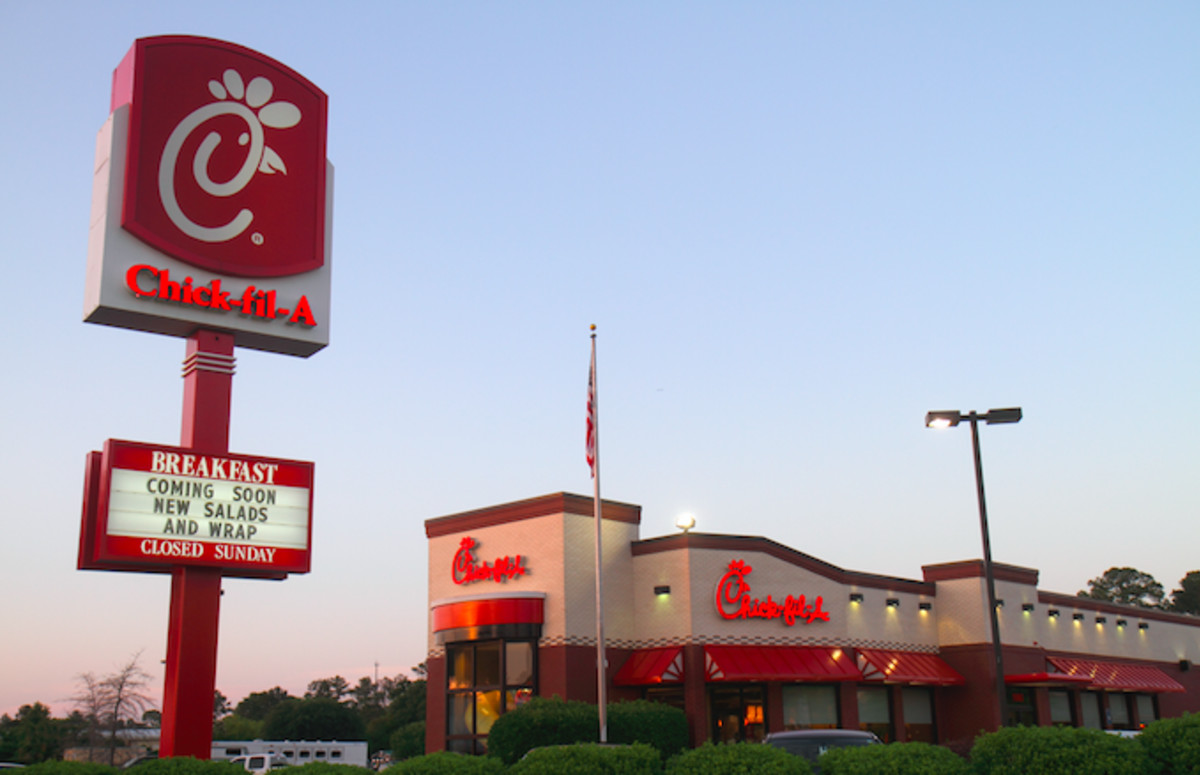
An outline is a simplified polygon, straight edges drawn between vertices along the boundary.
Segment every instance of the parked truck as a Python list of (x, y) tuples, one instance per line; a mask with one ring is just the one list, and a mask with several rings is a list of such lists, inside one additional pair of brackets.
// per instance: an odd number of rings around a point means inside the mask
[(315, 761), (368, 767), (368, 744), (364, 741), (300, 741), (255, 740), (251, 741), (212, 741), (211, 758), (215, 760), (235, 760), (248, 771), (257, 775), (282, 766), (296, 766)]

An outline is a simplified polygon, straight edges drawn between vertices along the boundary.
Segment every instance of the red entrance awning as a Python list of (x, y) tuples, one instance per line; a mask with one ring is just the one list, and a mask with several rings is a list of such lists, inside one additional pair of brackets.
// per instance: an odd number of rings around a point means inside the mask
[(705, 646), (706, 681), (862, 681), (862, 674), (842, 649), (827, 647)]
[(865, 680), (892, 683), (950, 686), (965, 685), (965, 678), (935, 654), (872, 649), (857, 649), (859, 667)]
[(1089, 677), (1092, 688), (1116, 691), (1160, 692), (1186, 692), (1185, 688), (1158, 668), (1148, 666), (1059, 657), (1047, 657), (1048, 661), (1061, 672), (1068, 675)]
[(1091, 678), (1086, 675), (1070, 675), (1065, 673), (1049, 672), (1039, 672), (1023, 674), (1006, 674), (1005, 679), (1006, 684), (1025, 686), (1058, 686), (1091, 685)]
[(614, 677), (614, 684), (621, 686), (633, 686), (680, 682), (683, 678), (682, 647), (665, 647), (638, 650), (631, 654)]

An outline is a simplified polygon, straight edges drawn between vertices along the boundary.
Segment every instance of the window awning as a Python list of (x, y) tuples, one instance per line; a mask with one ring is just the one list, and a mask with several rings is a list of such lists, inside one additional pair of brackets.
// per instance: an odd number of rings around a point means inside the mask
[(624, 686), (633, 686), (680, 682), (683, 678), (682, 647), (663, 647), (637, 650), (628, 657), (613, 679), (615, 685)]
[(705, 646), (706, 681), (862, 681), (862, 674), (842, 649), (829, 647), (711, 646)]
[(1005, 683), (1022, 686), (1058, 686), (1091, 685), (1091, 677), (1084, 675), (1070, 675), (1065, 673), (1051, 672), (1043, 672), (1020, 674), (1009, 674), (1005, 676)]
[(1185, 688), (1161, 670), (1151, 666), (1097, 661), (1082, 659), (1058, 657), (1047, 657), (1050, 664), (1066, 675), (1086, 676), (1090, 679), (1092, 688), (1116, 691), (1161, 692), (1186, 692)]
[(865, 680), (892, 683), (949, 686), (965, 685), (965, 678), (939, 657), (933, 654), (873, 649), (857, 649), (858, 665)]

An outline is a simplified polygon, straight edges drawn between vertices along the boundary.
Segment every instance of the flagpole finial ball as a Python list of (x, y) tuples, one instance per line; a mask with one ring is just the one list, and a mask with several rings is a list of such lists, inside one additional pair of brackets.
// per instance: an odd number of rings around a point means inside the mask
[(594, 332), (596, 330), (596, 326), (595, 324), (591, 324), (590, 326), (590, 330)]

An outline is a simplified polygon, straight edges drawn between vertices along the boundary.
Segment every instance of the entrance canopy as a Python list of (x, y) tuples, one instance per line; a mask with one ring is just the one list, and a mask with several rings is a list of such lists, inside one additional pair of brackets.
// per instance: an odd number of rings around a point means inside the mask
[(1098, 661), (1074, 658), (1048, 657), (1048, 661), (1061, 672), (1073, 676), (1088, 676), (1092, 688), (1114, 691), (1155, 692), (1186, 692), (1185, 688), (1158, 668), (1150, 666)]
[(863, 680), (863, 675), (841, 648), (826, 647), (705, 646), (706, 681), (815, 681), (826, 682)]
[(965, 685), (965, 678), (951, 667), (937, 655), (924, 653), (871, 649), (857, 650), (859, 667), (865, 680), (892, 683), (933, 685), (938, 686), (952, 686)]
[(631, 654), (613, 679), (614, 684), (620, 686), (633, 686), (680, 682), (683, 678), (683, 668), (682, 647), (673, 647), (642, 649)]

